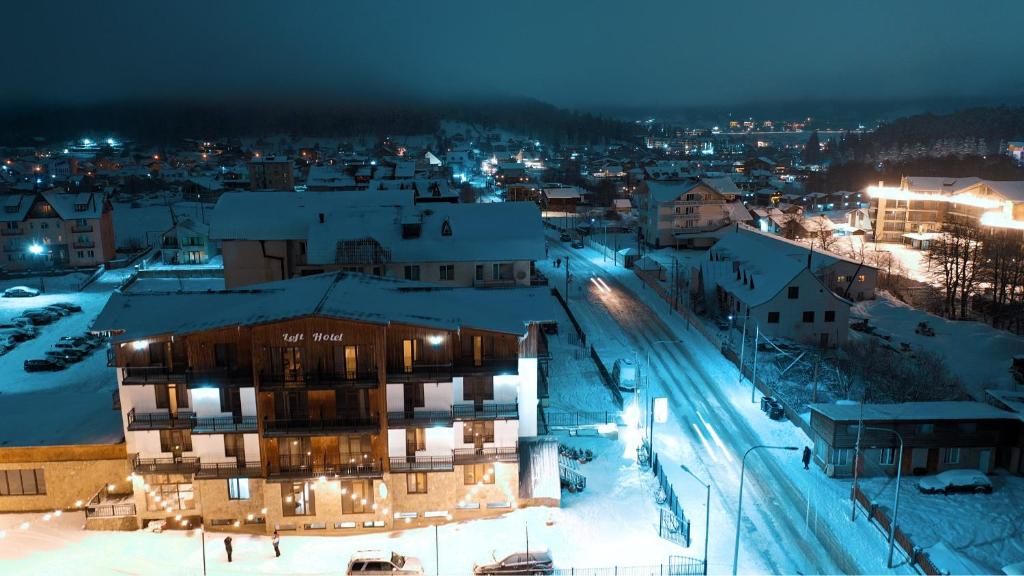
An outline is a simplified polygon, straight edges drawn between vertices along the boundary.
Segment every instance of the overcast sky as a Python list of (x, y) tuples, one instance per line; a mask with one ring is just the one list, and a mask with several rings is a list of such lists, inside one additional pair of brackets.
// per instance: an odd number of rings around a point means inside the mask
[(83, 102), (161, 97), (175, 98), (303, 96), (346, 97), (368, 94), (453, 98), (497, 94), (533, 97), (567, 107), (715, 105), (767, 101), (1024, 95), (1021, 49), (1024, 2), (1019, 0), (751, 1), (628, 0), (466, 1), (335, 0), (318, 2), (105, 0), (99, 1), (14, 1), (4, 4), (0, 37), (4, 66), (0, 100), (42, 99)]

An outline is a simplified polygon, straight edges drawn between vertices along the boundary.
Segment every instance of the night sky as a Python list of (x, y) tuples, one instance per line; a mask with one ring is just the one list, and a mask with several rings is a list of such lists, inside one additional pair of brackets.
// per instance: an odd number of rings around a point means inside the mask
[(495, 95), (529, 96), (567, 107), (723, 105), (762, 101), (884, 99), (1024, 95), (1024, 69), (1020, 64), (1020, 26), (1024, 19), (1024, 2), (955, 0), (854, 2), (808, 1), (692, 2), (682, 0), (640, 1), (459, 1), (203, 2), (75, 1), (5, 3), (0, 44), (5, 55), (0, 100), (81, 103), (158, 98), (199, 100), (292, 97), (416, 97), (449, 99)]

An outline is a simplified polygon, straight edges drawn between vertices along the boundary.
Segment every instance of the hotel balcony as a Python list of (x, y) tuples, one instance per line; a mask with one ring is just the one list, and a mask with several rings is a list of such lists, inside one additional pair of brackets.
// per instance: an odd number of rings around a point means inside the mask
[(184, 366), (171, 368), (166, 366), (143, 366), (133, 367), (131, 366), (122, 368), (122, 385), (144, 385), (178, 383), (184, 384), (187, 380), (187, 373)]
[(133, 407), (127, 415), (128, 429), (130, 431), (163, 430), (168, 429), (191, 429), (194, 425), (195, 421), (195, 417), (194, 413), (184, 411), (173, 414), (167, 411), (155, 412), (137, 412)]
[(418, 455), (390, 458), (390, 468), (391, 472), (425, 472), (450, 471), (454, 469), (453, 455), (449, 454), (444, 456), (432, 456)]
[(260, 373), (259, 386), (262, 391), (268, 391), (288, 389), (322, 389), (343, 388), (347, 387), (372, 389), (378, 387), (379, 383), (377, 372), (372, 371), (350, 374), (328, 371), (315, 371), (302, 373)]
[(392, 383), (411, 383), (434, 382), (450, 382), (453, 377), (453, 367), (451, 363), (445, 364), (414, 364), (408, 369), (403, 366), (392, 366), (388, 368), (387, 382)]
[(72, 233), (89, 233), (93, 231), (93, 226), (90, 224), (81, 225), (77, 224), (72, 224), (71, 229)]
[(253, 433), (258, 430), (257, 417), (253, 415), (248, 416), (240, 416), (194, 417), (193, 421), (192, 434), (198, 434), (239, 433)]
[(302, 455), (298, 456), (282, 455), (278, 459), (277, 466), (272, 465), (268, 473), (268, 480), (282, 480), (324, 477), (331, 479), (336, 478), (380, 478), (383, 474), (383, 464), (381, 459), (368, 459), (361, 462), (324, 462), (309, 456)]
[(262, 467), (259, 461), (248, 461), (240, 463), (233, 461), (228, 462), (204, 463), (199, 463), (198, 468), (195, 473), (197, 478), (208, 479), (247, 478), (261, 477), (263, 473)]
[(150, 458), (142, 458), (135, 454), (132, 460), (132, 468), (135, 473), (144, 474), (195, 474), (200, 468), (200, 458), (192, 457)]
[(453, 451), (453, 459), (456, 464), (466, 464), (500, 462), (518, 462), (518, 445), (508, 446), (487, 447), (478, 449), (472, 448), (458, 448)]
[(502, 403), (500, 404), (487, 404), (480, 406), (469, 404), (454, 405), (450, 410), (428, 410), (396, 411), (388, 412), (388, 427), (425, 427), (441, 425), (443, 426), (450, 425), (457, 420), (499, 420), (518, 419), (518, 403)]
[(308, 417), (264, 420), (264, 436), (270, 437), (279, 436), (328, 435), (344, 433), (367, 432), (379, 431), (379, 417), (374, 414), (344, 416), (333, 418), (313, 419)]
[(96, 245), (94, 241), (88, 240), (90, 241), (85, 241), (75, 240), (72, 245), (76, 249), (90, 249), (95, 248)]
[(252, 370), (248, 367), (214, 367), (212, 368), (189, 369), (186, 373), (187, 388), (200, 388), (206, 386), (253, 386)]
[(518, 375), (518, 358), (483, 358), (479, 364), (474, 363), (472, 358), (455, 364), (455, 374), (460, 375)]

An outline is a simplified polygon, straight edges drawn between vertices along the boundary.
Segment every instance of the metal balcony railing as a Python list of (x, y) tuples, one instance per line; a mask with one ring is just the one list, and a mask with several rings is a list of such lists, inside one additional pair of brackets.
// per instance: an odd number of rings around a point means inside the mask
[(518, 358), (483, 358), (479, 364), (475, 363), (472, 358), (459, 361), (455, 366), (455, 373), (459, 375), (474, 375), (489, 374), (494, 375), (505, 374), (514, 375), (518, 374)]
[(508, 419), (517, 419), (519, 415), (517, 403), (492, 403), (479, 406), (472, 404), (460, 404), (453, 406), (453, 414), (455, 419), (460, 420), (485, 420)]
[(444, 364), (413, 364), (408, 370), (402, 365), (388, 367), (387, 381), (397, 383), (432, 382), (451, 382), (453, 375), (453, 367), (451, 363)]
[(381, 459), (362, 459), (357, 462), (345, 462), (302, 455), (280, 455), (275, 467), (272, 463), (268, 474), (271, 479), (309, 478), (324, 476), (331, 478), (339, 477), (346, 478), (380, 478), (383, 474), (383, 464)]
[(128, 425), (128, 431), (156, 430), (175, 429), (191, 429), (195, 423), (195, 417), (194, 413), (181, 411), (176, 414), (172, 414), (166, 411), (160, 412), (136, 412), (135, 408), (132, 408), (127, 415)]
[(313, 419), (308, 417), (265, 420), (264, 425), (264, 435), (269, 436), (296, 435), (315, 435), (354, 431), (370, 431), (379, 429), (379, 417), (373, 413), (364, 415), (354, 415), (331, 418)]
[(422, 472), (449, 471), (453, 470), (454, 463), (452, 454), (444, 456), (416, 456), (390, 457), (390, 468), (392, 472)]
[(389, 426), (419, 426), (450, 425), (453, 420), (453, 414), (451, 410), (416, 410), (412, 411), (402, 411), (388, 412), (388, 422)]
[(478, 449), (472, 448), (458, 448), (453, 451), (453, 457), (456, 464), (482, 463), (495, 462), (518, 462), (518, 445), (508, 446), (487, 447)]
[(258, 428), (256, 415), (248, 416), (228, 416), (206, 417), (193, 417), (192, 433), (197, 434), (236, 433), (256, 432)]
[(187, 384), (190, 388), (208, 385), (249, 386), (253, 385), (253, 379), (251, 367), (211, 367), (205, 368), (189, 369), (186, 373)]
[(246, 478), (259, 477), (263, 475), (262, 467), (259, 461), (250, 461), (242, 462), (233, 461), (229, 462), (200, 463), (198, 469), (195, 473), (197, 478)]
[(200, 460), (196, 457), (147, 458), (140, 458), (137, 453), (133, 459), (132, 463), (134, 472), (142, 474), (158, 474), (175, 473), (192, 474), (199, 470), (200, 466)]
[(184, 367), (178, 367), (172, 368), (161, 365), (153, 366), (131, 366), (122, 368), (122, 384), (127, 385), (167, 384), (168, 383), (185, 383), (187, 378), (187, 374)]
[(379, 382), (377, 371), (365, 371), (352, 374), (344, 372), (339, 372), (327, 370), (319, 370), (306, 373), (305, 376), (306, 387), (312, 388), (354, 387), (363, 388), (373, 388), (377, 387)]

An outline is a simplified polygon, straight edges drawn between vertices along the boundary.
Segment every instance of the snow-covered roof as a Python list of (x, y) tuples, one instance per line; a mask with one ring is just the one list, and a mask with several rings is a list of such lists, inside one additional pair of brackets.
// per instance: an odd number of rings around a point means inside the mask
[(556, 199), (579, 199), (581, 195), (579, 189), (573, 186), (565, 186), (563, 187), (545, 187), (542, 192), (549, 199), (555, 198)]
[(543, 288), (520, 288), (481, 290), (470, 288), (450, 288), (352, 273), (333, 272), (324, 274), (252, 286), (237, 290), (127, 294), (115, 292), (93, 324), (92, 330), (99, 332), (115, 332), (114, 341), (126, 341), (171, 334), (186, 334), (234, 326), (251, 326), (310, 316), (324, 317), (379, 324), (401, 323), (450, 330), (472, 328), (519, 335), (525, 334), (527, 323), (553, 320), (557, 317), (549, 291)]
[[(868, 421), (913, 421), (1019, 419), (1019, 415), (1000, 409), (986, 403), (973, 401), (940, 401), (936, 402), (912, 402), (892, 404), (863, 404), (863, 420)], [(829, 403), (809, 404), (810, 409), (833, 421), (858, 421), (861, 417), (861, 405), (856, 403), (833, 404)]]
[(732, 178), (728, 176), (723, 176), (721, 177), (707, 177), (701, 178), (701, 181), (708, 185), (721, 194), (728, 195), (740, 195), (742, 192), (737, 186)]
[[(390, 253), (392, 262), (428, 262), (542, 260), (545, 254), (542, 218), (538, 206), (532, 203), (515, 202), (511, 203), (459, 204), (435, 204), (400, 207), (357, 207), (324, 215), (324, 225), (318, 219), (311, 221), (308, 227), (307, 259), (310, 264), (335, 264), (338, 242), (372, 238)], [(420, 224), (420, 233), (417, 237), (405, 238), (402, 233), (402, 222)]]
[[(660, 203), (676, 201), (684, 194), (701, 185), (701, 182), (690, 180), (679, 180), (665, 181), (647, 180), (646, 185), (650, 196), (655, 202)], [(703, 187), (717, 194), (717, 191), (704, 183)]]
[(412, 190), (320, 192), (228, 192), (220, 197), (212, 213), (210, 233), (212, 239), (285, 240), (306, 239), (310, 225), (318, 220), (318, 214), (341, 213), (362, 206), (413, 206), (413, 194)]

